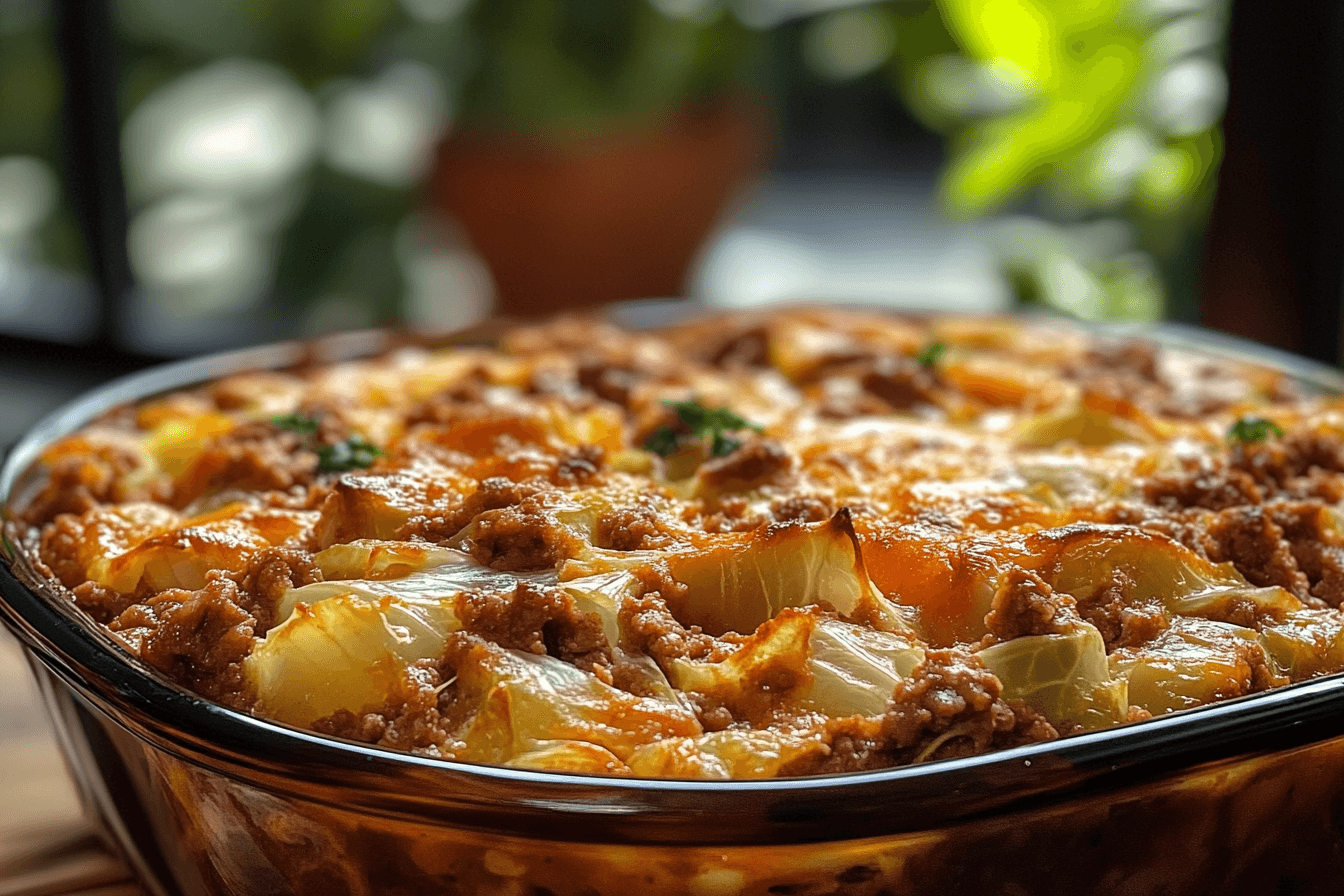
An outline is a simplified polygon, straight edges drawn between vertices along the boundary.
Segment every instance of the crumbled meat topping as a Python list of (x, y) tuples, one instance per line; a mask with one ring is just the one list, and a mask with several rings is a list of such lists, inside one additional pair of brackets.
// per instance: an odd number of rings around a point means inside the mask
[(51, 446), (9, 503), (9, 530), (60, 592), (159, 674), (224, 705), (323, 734), (436, 757), (608, 774), (730, 777), (848, 772), (969, 755), (1144, 719), (1344, 669), (1344, 398), (1311, 395), (1274, 370), (1162, 348), (1151, 340), (1101, 340), (1062, 326), (990, 318), (902, 318), (802, 309), (713, 318), (646, 334), (578, 318), (506, 331), (492, 348), (402, 349), (383, 358), (235, 376), (117, 410)]

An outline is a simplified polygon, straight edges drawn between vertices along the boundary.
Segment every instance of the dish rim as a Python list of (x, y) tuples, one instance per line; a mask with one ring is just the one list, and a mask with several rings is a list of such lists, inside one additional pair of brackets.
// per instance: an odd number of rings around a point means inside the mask
[[(909, 833), (1149, 781), (1202, 765), (1258, 754), (1277, 753), (1344, 735), (1344, 672), (1137, 723), (974, 756), (879, 770), (810, 777), (720, 781), (613, 777), (517, 769), (425, 757), (316, 734), (224, 708), (192, 694), (126, 652), (36, 572), (24, 551), (6, 544), (0, 553), (0, 616), (28, 651), (85, 705), (156, 750), (262, 789), (393, 818), (445, 823), (486, 832), (585, 842), (734, 846), (838, 841)], [(48, 444), (116, 406), (235, 372), (351, 360), (412, 343), (401, 333), (379, 330), (249, 348), (151, 367), (90, 390), (44, 417), (12, 448), (0, 469), (0, 509)], [(1167, 347), (1268, 366), (1320, 390), (1344, 393), (1344, 372), (1251, 342), (1183, 325), (1089, 325), (1067, 321), (1097, 335), (1148, 337)], [(416, 342), (422, 345), (478, 344), (490, 336), (472, 331)], [(624, 309), (626, 327), (647, 311), (633, 304)]]

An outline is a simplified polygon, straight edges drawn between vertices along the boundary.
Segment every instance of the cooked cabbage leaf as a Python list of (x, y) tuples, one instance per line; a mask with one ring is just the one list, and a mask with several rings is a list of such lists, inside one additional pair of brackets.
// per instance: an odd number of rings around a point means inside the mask
[(1260, 653), (1260, 637), (1251, 629), (1206, 619), (1176, 617), (1165, 632), (1141, 647), (1117, 649), (1111, 656), (1109, 662), (1114, 675), (1127, 681), (1130, 702), (1156, 715), (1201, 705), (1248, 692), (1252, 686), (1252, 669), (1247, 660), (1247, 652)]
[(503, 572), (482, 565), (466, 553), (449, 549), (436, 549), (443, 553), (436, 555), (451, 562), (394, 579), (373, 578), (317, 582), (286, 591), (277, 605), (277, 620), (287, 620), (298, 604), (305, 603), (312, 605), (338, 595), (355, 595), (369, 601), (391, 596), (407, 604), (434, 604), (475, 588), (498, 591), (511, 591), (520, 581), (551, 583), (556, 582), (556, 574), (551, 570), (521, 573)]
[(422, 542), (384, 541), (372, 539), (361, 539), (348, 543), (334, 545), (314, 555), (314, 560), (326, 580), (373, 579), (378, 580), (397, 579), (425, 569), (460, 564), (471, 558), (462, 552)]
[(409, 662), (442, 656), (447, 635), (461, 627), (450, 599), (407, 601), (398, 598), (349, 592), (329, 597), (311, 604), (300, 604), (284, 623), (273, 629), (244, 662), (244, 674), (257, 693), (257, 710), (262, 716), (305, 727), (342, 709), (357, 713), (378, 708), (394, 696)]
[(682, 600), (668, 600), (673, 613), (685, 625), (697, 625), (714, 636), (728, 632), (749, 633), (787, 607), (828, 606), (846, 618), (859, 618), (893, 631), (909, 631), (909, 626), (897, 610), (873, 585), (864, 567), (860, 547), (847, 509), (842, 509), (829, 522), (811, 526), (800, 524), (763, 529), (745, 545), (726, 546), (690, 553), (669, 555), (668, 564), (674, 578), (688, 587)]
[(667, 737), (692, 736), (703, 732), (694, 713), (673, 702), (630, 695), (559, 659), (481, 644), (473, 648), (457, 669), (458, 704), (476, 708), (458, 735), (465, 745), (455, 753), (458, 759), (503, 764), (543, 749), (550, 741), (586, 742), (603, 748), (625, 762), (639, 746)]
[(771, 699), (784, 699), (800, 707), (832, 717), (883, 714), (896, 684), (924, 660), (923, 646), (910, 636), (879, 631), (833, 619), (809, 611), (787, 608), (762, 626), (733, 653), (718, 663), (673, 658), (667, 662), (669, 679), (681, 690), (709, 696), (739, 715), (748, 717), (768, 710)]
[(626, 762), (636, 776), (717, 779), (775, 778), (790, 763), (827, 751), (826, 743), (819, 737), (768, 729), (760, 730), (734, 728), (692, 737), (666, 738), (638, 747)]
[(1336, 610), (1303, 608), (1289, 613), (1282, 622), (1265, 625), (1262, 631), (1262, 640), (1266, 649), (1293, 682), (1319, 675), (1344, 670), (1344, 620)]
[(1056, 725), (1075, 726), (1088, 730), (1107, 727), (1127, 720), (1128, 707), (1125, 680), (1113, 680), (1108, 666), (1104, 641), (1096, 628), (1089, 623), (1078, 622), (1066, 633), (1021, 636), (977, 651), (980, 659), (1001, 680), (1004, 700), (1021, 700)]

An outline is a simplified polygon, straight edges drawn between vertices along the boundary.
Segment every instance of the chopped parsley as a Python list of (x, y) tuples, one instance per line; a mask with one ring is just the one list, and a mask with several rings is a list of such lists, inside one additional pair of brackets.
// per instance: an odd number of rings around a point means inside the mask
[(279, 428), (294, 432), (307, 439), (315, 438), (320, 428), (320, 417), (305, 415), (296, 412), (274, 418), (271, 423)]
[(1284, 430), (1271, 420), (1261, 417), (1243, 417), (1235, 422), (1228, 431), (1228, 439), (1243, 443), (1250, 443), (1263, 441), (1272, 436), (1281, 438), (1284, 434)]
[(925, 368), (935, 368), (949, 348), (947, 344), (941, 341), (933, 341), (926, 345), (915, 358), (916, 363)]
[(306, 447), (317, 454), (319, 462), (318, 468), (321, 473), (344, 472), (369, 467), (377, 457), (383, 455), (384, 451), (366, 440), (363, 436), (356, 433), (339, 442), (328, 444), (316, 442), (316, 438), (322, 422), (319, 417), (297, 413), (292, 413), (272, 419), (273, 425), (285, 430), (294, 432), (302, 437)]
[(759, 432), (763, 428), (749, 421), (727, 408), (708, 409), (694, 399), (686, 401), (663, 401), (664, 405), (677, 414), (678, 426), (663, 427), (653, 433), (646, 441), (644, 447), (650, 451), (666, 457), (678, 451), (688, 439), (710, 439), (710, 457), (723, 457), (738, 449), (742, 442), (728, 433), (749, 429)]
[(342, 472), (369, 467), (377, 457), (384, 454), (383, 450), (370, 443), (358, 434), (353, 434), (344, 440), (333, 444), (319, 446), (316, 450), (319, 458), (319, 471), (324, 472)]

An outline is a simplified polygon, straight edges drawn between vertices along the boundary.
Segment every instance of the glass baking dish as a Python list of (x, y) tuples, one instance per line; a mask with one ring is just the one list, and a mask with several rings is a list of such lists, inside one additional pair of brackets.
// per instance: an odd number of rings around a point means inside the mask
[[(0, 570), (0, 618), (22, 641), (90, 818), (156, 895), (450, 893), (573, 896), (688, 893), (697, 896), (788, 894), (1073, 894), (1337, 893), (1344, 876), (1344, 676), (1326, 677), (1145, 722), (979, 756), (858, 774), (735, 782), (602, 778), (444, 762), (327, 738), (226, 710), (182, 690), (123, 651), (54, 590), (8, 537)], [(23, 491), (42, 447), (112, 407), (231, 372), (375, 353), (398, 342), (390, 333), (362, 333), (315, 343), (272, 346), (159, 367), (106, 385), (48, 417), (14, 447), (0, 475), (0, 501)], [(1278, 367), (1315, 389), (1344, 392), (1344, 377), (1328, 368), (1211, 334), (1168, 326), (1150, 332), (1159, 342)]]

